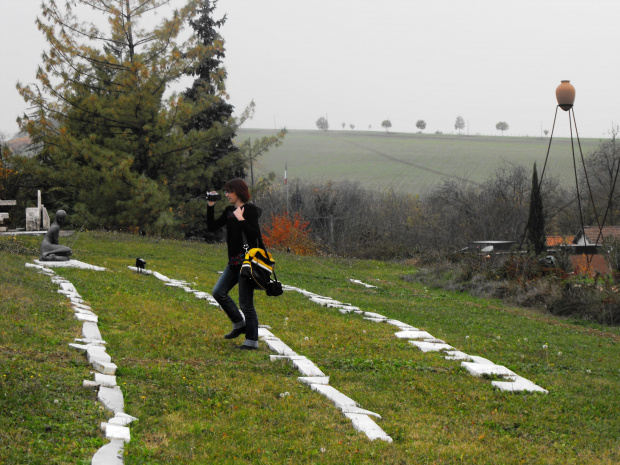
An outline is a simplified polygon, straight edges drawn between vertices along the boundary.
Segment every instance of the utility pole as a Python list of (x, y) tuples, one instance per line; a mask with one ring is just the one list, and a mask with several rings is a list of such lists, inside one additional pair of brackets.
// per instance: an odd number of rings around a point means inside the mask
[(248, 139), (249, 155), (250, 164), (251, 178), (251, 186), (254, 187), (254, 183), (253, 164), (251, 146), (251, 139)]

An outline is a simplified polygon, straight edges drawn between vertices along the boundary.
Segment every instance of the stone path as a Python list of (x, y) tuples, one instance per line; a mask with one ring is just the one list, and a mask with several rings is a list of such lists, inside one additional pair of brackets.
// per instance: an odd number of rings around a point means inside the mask
[(116, 381), (115, 375), (117, 367), (106, 350), (106, 343), (103, 339), (97, 325), (98, 317), (82, 298), (73, 285), (66, 279), (56, 274), (48, 265), (53, 263), (56, 268), (63, 266), (74, 267), (99, 271), (106, 269), (90, 265), (74, 260), (66, 262), (42, 262), (34, 264), (26, 263), (25, 266), (51, 277), (52, 282), (59, 285), (58, 293), (64, 295), (70, 300), (74, 313), (74, 317), (83, 324), (82, 329), (82, 338), (76, 338), (74, 343), (68, 345), (84, 353), (94, 370), (93, 375), (93, 380), (85, 380), (82, 386), (98, 390), (97, 398), (105, 408), (114, 413), (114, 417), (108, 421), (101, 423), (100, 427), (105, 436), (110, 442), (102, 447), (96, 452), (91, 461), (91, 465), (118, 465), (123, 464), (123, 456), (124, 444), (130, 440), (130, 431), (127, 425), (138, 419), (124, 412), (124, 400), (122, 392)]
[[(434, 337), (426, 331), (422, 331), (405, 323), (384, 316), (376, 313), (363, 311), (357, 307), (323, 296), (301, 289), (290, 286), (283, 286), (284, 290), (300, 292), (314, 302), (325, 307), (338, 309), (342, 313), (353, 313), (362, 315), (364, 319), (379, 323), (385, 323), (393, 325), (401, 329), (394, 335), (400, 339), (404, 339), (424, 352), (445, 352), (445, 359), (461, 361), (461, 365), (473, 376), (495, 376), (505, 379), (501, 381), (492, 381), (493, 386), (503, 391), (511, 391), (515, 392), (522, 391), (548, 393), (548, 391), (538, 386), (534, 383), (518, 375), (502, 365), (497, 365), (485, 358), (469, 355), (455, 349), (444, 341)], [(364, 284), (360, 281), (350, 280), (352, 282)]]

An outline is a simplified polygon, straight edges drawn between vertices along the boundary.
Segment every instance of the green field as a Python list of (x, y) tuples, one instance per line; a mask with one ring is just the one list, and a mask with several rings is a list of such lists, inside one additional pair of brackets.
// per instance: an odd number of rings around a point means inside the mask
[[(473, 298), (467, 294), (429, 289), (402, 277), (415, 272), (411, 264), (301, 256), (275, 252), (279, 277), (283, 282), (396, 319), (426, 331), (468, 354), (481, 356), (502, 365), (548, 390), (548, 394), (510, 393), (494, 390), (490, 379), (472, 377), (455, 361), (446, 360), (440, 353), (425, 353), (394, 336), (395, 327), (321, 306), (292, 290), (275, 299), (257, 292), (256, 303), (260, 321), (293, 350), (314, 362), (330, 378), (329, 385), (383, 418), (375, 420), (394, 442), (370, 441), (331, 402), (297, 380), (299, 372), (286, 361), (270, 361), (271, 350), (263, 342), (256, 352), (242, 353), (234, 347), (241, 342), (222, 339), (231, 326), (223, 312), (183, 290), (166, 286), (155, 278), (128, 270), (138, 255), (147, 260), (147, 267), (171, 278), (187, 280), (193, 289), (210, 292), (225, 261), (226, 246), (146, 238), (115, 233), (85, 232), (72, 241), (75, 258), (109, 269), (104, 272), (70, 269), (56, 271), (71, 282), (100, 319), (98, 325), (114, 363), (118, 365), (117, 382), (123, 392), (125, 411), (139, 419), (130, 425), (131, 440), (125, 447), (124, 464), (437, 464), (617, 464), (620, 459), (620, 395), (620, 329), (554, 317), (540, 311), (510, 307), (496, 300)], [(40, 237), (0, 237), (0, 464), (86, 464), (105, 442), (98, 426), (111, 415), (97, 400), (96, 391), (81, 387), (83, 380), (93, 378), (85, 355), (68, 346), (82, 331), (69, 303), (49, 277), (23, 266), (37, 256)], [(350, 277), (378, 286), (370, 289), (349, 282)]]
[[(263, 155), (255, 167), (255, 178), (273, 171), (281, 179), (284, 174), (284, 166), (288, 163), (288, 178), (314, 182), (351, 180), (374, 190), (392, 189), (396, 192), (422, 194), (445, 178), (465, 179), (477, 183), (485, 182), (504, 163), (518, 164), (531, 168), (535, 161), (538, 165), (540, 174), (549, 146), (549, 138), (471, 136), (393, 133), (360, 131), (334, 130), (325, 132), (317, 130), (291, 130), (286, 136), (283, 144)], [(548, 175), (560, 178), (566, 188), (574, 185), (573, 159), (570, 139), (554, 137), (549, 156)], [(276, 133), (275, 131), (242, 129), (238, 134), (238, 142)], [(596, 139), (582, 139), (581, 146), (584, 156), (596, 149), (600, 141)], [(579, 157), (579, 146), (575, 143), (575, 152)]]

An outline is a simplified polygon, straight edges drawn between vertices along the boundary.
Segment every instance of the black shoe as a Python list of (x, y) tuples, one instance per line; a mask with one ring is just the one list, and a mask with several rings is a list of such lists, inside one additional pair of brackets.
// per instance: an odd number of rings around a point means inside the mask
[(242, 328), (233, 329), (231, 332), (225, 335), (224, 336), (225, 339), (232, 339), (236, 338), (242, 334), (246, 334), (246, 327), (242, 327)]
[(252, 350), (257, 350), (257, 347), (255, 347), (244, 345), (240, 345), (242, 346), (236, 346), (237, 349), (242, 350), (247, 350), (245, 351)]

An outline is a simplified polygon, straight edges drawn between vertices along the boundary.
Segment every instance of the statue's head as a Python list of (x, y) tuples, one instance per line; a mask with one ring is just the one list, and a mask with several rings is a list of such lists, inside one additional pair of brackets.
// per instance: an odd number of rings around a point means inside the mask
[(56, 213), (55, 220), (59, 225), (63, 225), (66, 221), (66, 217), (67, 215), (65, 211), (63, 210), (58, 210)]

